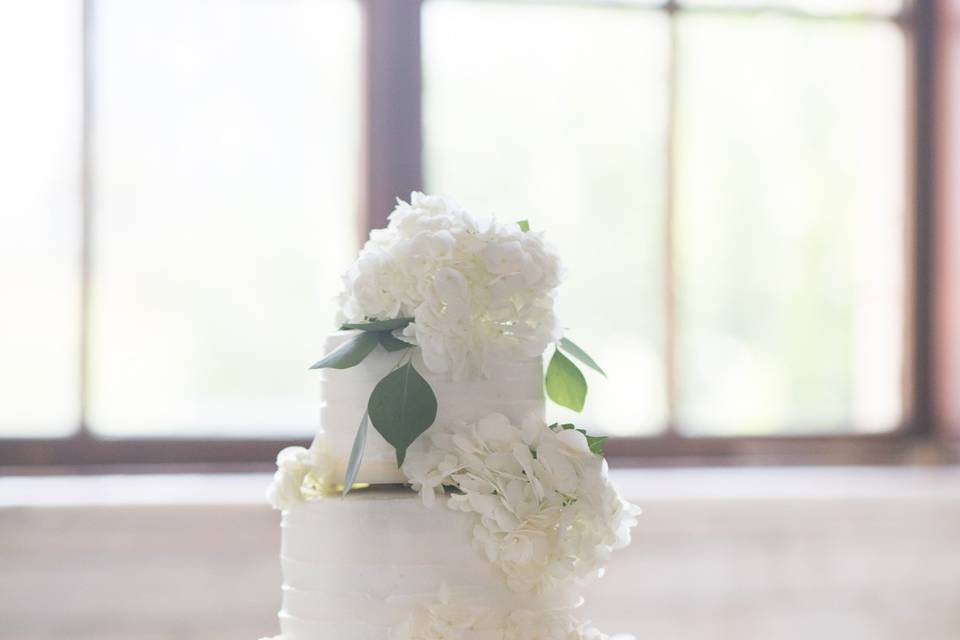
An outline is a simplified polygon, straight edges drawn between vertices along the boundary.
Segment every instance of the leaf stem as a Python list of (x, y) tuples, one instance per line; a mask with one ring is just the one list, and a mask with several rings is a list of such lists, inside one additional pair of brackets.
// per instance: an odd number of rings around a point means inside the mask
[(407, 349), (402, 352), (399, 359), (388, 373), (391, 373), (396, 370), (403, 366), (405, 358), (412, 358), (412, 354), (410, 353), (411, 349)]

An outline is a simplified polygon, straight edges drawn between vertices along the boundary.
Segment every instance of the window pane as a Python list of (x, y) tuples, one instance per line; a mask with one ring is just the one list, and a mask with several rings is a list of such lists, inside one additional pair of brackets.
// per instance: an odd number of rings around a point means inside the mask
[(872, 15), (891, 16), (904, 9), (904, 0), (681, 0), (681, 6), (700, 7), (764, 9), (785, 9), (806, 12), (816, 15), (832, 15), (858, 13)]
[(504, 219), (529, 219), (532, 227), (546, 230), (565, 258), (570, 274), (562, 290), (561, 314), (570, 337), (589, 350), (608, 371), (609, 379), (590, 377), (591, 393), (581, 424), (610, 433), (651, 433), (665, 423), (664, 377), (662, 362), (662, 261), (667, 24), (661, 13), (570, 7), (516, 5), (432, 0), (424, 5), (426, 180), (430, 190), (451, 194), (473, 209), (495, 212)]
[(102, 0), (97, 3), (97, 153), (91, 419), (94, 429), (109, 434), (272, 435), (312, 431), (316, 424), (315, 382), (306, 371), (334, 314), (332, 300), (340, 274), (356, 251), (359, 14), (350, 1)]
[(715, 434), (762, 434), (791, 431), (826, 431), (847, 425), (864, 432), (892, 428), (901, 416), (902, 404), (905, 197), (904, 192), (905, 55), (903, 37), (895, 27), (879, 23), (825, 23), (773, 18), (687, 18), (680, 23), (679, 159), (677, 201), (680, 422), (691, 431)]
[(0, 436), (37, 436), (60, 435), (76, 429), (78, 422), (79, 268), (81, 91), (80, 80), (81, 22), (78, 1), (0, 2), (0, 76), (4, 85), (0, 113), (0, 231)]

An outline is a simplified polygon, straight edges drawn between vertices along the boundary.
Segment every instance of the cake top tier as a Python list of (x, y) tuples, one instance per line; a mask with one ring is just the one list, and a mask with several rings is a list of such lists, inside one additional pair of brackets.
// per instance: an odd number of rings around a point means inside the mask
[[(557, 403), (580, 412), (588, 389), (582, 372), (560, 350), (603, 374), (601, 368), (582, 350), (563, 336), (555, 311), (556, 292), (564, 271), (558, 256), (540, 232), (532, 231), (526, 221), (505, 223), (467, 211), (448, 198), (413, 193), (409, 203), (398, 200), (386, 229), (375, 230), (344, 277), (344, 289), (340, 297), (339, 327), (350, 333), (328, 341), (326, 354), (312, 369), (352, 369), (366, 362), (367, 375), (356, 374), (342, 379), (354, 392), (369, 393), (367, 402), (340, 391), (323, 394), (329, 408), (336, 405), (336, 420), (325, 414), (323, 428), (335, 440), (334, 455), (343, 460), (348, 440), (338, 437), (353, 430), (344, 418), (349, 413), (359, 425), (344, 468), (345, 488), (371, 473), (371, 463), (359, 476), (368, 424), (381, 436), (373, 439), (372, 451), (382, 455), (386, 443), (395, 453), (396, 470), (371, 477), (397, 479), (408, 448), (433, 424), (477, 420), (484, 414), (475, 407), (521, 419), (512, 409), (519, 406), (543, 420), (543, 388), (537, 380), (546, 348), (555, 345), (545, 378), (547, 395)], [(334, 379), (324, 375), (324, 382), (335, 386)]]
[(390, 216), (387, 228), (372, 231), (357, 260), (343, 277), (344, 289), (340, 297), (339, 325), (402, 318), (412, 319), (398, 334), (399, 338), (420, 347), (425, 366), (433, 373), (446, 373), (455, 381), (489, 376), (496, 363), (525, 361), (542, 355), (549, 344), (559, 339), (561, 331), (555, 312), (556, 291), (564, 273), (560, 258), (541, 233), (530, 229), (525, 221), (502, 223), (492, 217), (472, 214), (447, 197), (412, 193), (409, 203), (400, 200)]

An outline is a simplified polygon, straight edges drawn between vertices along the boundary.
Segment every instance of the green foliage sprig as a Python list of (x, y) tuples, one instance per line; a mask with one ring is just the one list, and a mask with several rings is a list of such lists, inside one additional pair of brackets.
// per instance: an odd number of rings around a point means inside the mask
[(357, 476), (365, 446), (368, 421), (396, 449), (398, 467), (402, 465), (408, 448), (435, 420), (437, 411), (437, 398), (427, 382), (413, 366), (411, 349), (414, 345), (394, 336), (392, 332), (403, 328), (412, 322), (413, 318), (399, 318), (390, 320), (376, 320), (363, 323), (349, 323), (342, 326), (343, 330), (358, 330), (358, 334), (313, 365), (311, 369), (333, 368), (344, 369), (356, 366), (379, 346), (388, 352), (403, 352), (396, 366), (374, 387), (354, 441), (344, 481), (344, 496), (349, 492)]
[(567, 357), (556, 347), (554, 353), (550, 360), (545, 377), (545, 386), (547, 394), (555, 403), (578, 412), (582, 411), (584, 406), (588, 388), (586, 380), (583, 374), (573, 361)]
[(392, 332), (405, 327), (412, 322), (414, 318), (400, 318), (391, 320), (373, 321), (365, 323), (350, 323), (342, 325), (341, 330), (357, 330), (361, 332), (310, 367), (311, 370), (325, 368), (346, 369), (357, 365), (361, 362), (379, 345), (389, 352), (394, 352), (415, 346), (395, 337)]
[(370, 418), (378, 432), (395, 448), (398, 469), (403, 464), (407, 449), (418, 437), (432, 425), (436, 417), (438, 406), (436, 396), (427, 382), (409, 360), (384, 377), (375, 387), (368, 402), (368, 410)]
[(343, 497), (347, 496), (356, 479), (365, 449), (369, 418), (369, 412), (365, 411), (353, 443), (350, 456), (346, 470), (343, 485)]
[(606, 377), (606, 374), (593, 358), (580, 347), (567, 338), (562, 338), (555, 346), (554, 352), (548, 365), (545, 378), (545, 386), (548, 397), (556, 403), (579, 412), (583, 409), (588, 389), (587, 381), (580, 369), (574, 361), (564, 355), (563, 351), (577, 360)]
[(374, 320), (363, 323), (347, 323), (341, 326), (341, 330), (359, 330), (367, 332), (391, 332), (395, 330), (401, 329), (412, 323), (414, 319), (410, 317), (404, 317), (395, 319), (381, 320)]
[[(375, 385), (357, 431), (346, 470), (343, 496), (348, 494), (357, 476), (364, 451), (369, 422), (395, 450), (398, 468), (403, 464), (407, 450), (435, 421), (438, 407), (436, 395), (429, 384), (413, 365), (411, 349), (415, 346), (395, 336), (393, 332), (410, 325), (412, 317), (344, 324), (340, 329), (359, 331), (356, 335), (314, 364), (311, 369), (347, 369), (358, 365), (379, 346), (389, 353), (402, 352), (396, 366)], [(556, 344), (545, 375), (546, 394), (556, 403), (579, 412), (584, 406), (588, 388), (586, 379), (574, 359), (605, 376), (605, 372), (590, 355), (569, 339), (563, 338)], [(577, 429), (585, 435), (591, 451), (601, 456), (606, 437), (591, 436), (581, 429)], [(549, 428), (560, 429), (575, 429), (573, 424), (554, 424)], [(525, 221), (520, 222), (521, 228), (526, 231)]]

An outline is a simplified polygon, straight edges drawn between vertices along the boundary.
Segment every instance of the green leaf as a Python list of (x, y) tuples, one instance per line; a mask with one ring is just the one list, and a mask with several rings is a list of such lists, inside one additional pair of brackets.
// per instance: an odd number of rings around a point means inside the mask
[(606, 374), (601, 367), (597, 364), (595, 360), (580, 347), (567, 338), (560, 338), (559, 347), (584, 364), (606, 377)]
[(344, 369), (356, 366), (380, 344), (376, 334), (363, 332), (354, 337), (314, 364), (310, 369), (320, 369), (325, 368)]
[(595, 454), (602, 456), (604, 455), (603, 447), (608, 438), (607, 436), (592, 436), (585, 433), (589, 449)]
[(389, 352), (394, 352), (410, 348), (412, 348), (414, 345), (405, 341), (398, 339), (389, 331), (384, 331), (378, 332), (376, 334), (382, 347)]
[(369, 417), (375, 428), (396, 450), (398, 467), (402, 465), (408, 448), (435, 421), (437, 410), (437, 399), (432, 389), (426, 381), (416, 370), (410, 362), (389, 374), (378, 383), (371, 394), (368, 404)]
[(529, 221), (525, 219), (517, 222), (517, 223), (520, 228), (522, 232), (527, 232), (530, 230)]
[(365, 411), (354, 440), (343, 483), (343, 496), (346, 497), (350, 491), (356, 479), (362, 459), (365, 447), (368, 425), (369, 413)]
[(587, 392), (587, 383), (582, 373), (576, 365), (561, 353), (559, 349), (555, 349), (547, 370), (545, 383), (547, 394), (555, 403), (579, 412), (583, 409)]
[(380, 320), (376, 320), (364, 323), (349, 323), (342, 325), (341, 330), (359, 330), (371, 332), (391, 331), (405, 327), (413, 321), (413, 318), (395, 318), (397, 319)]
[(588, 445), (589, 450), (596, 455), (604, 456), (603, 447), (608, 438), (607, 436), (591, 436), (583, 429), (578, 429), (573, 423), (563, 423), (565, 424), (552, 423), (549, 428), (556, 431), (557, 429), (568, 430), (575, 430), (584, 435)]

